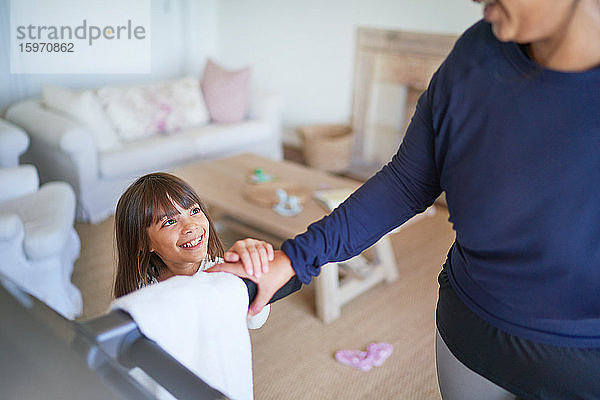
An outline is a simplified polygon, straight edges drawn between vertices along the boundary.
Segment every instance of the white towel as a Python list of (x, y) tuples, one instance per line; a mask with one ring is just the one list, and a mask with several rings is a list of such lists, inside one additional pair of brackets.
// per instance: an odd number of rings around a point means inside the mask
[(200, 272), (193, 276), (177, 276), (156, 284), (148, 286), (117, 299), (111, 305), (111, 309), (119, 308), (128, 312), (136, 322), (139, 328), (144, 335), (158, 343), (161, 347), (208, 384), (232, 399), (253, 399), (252, 364), (250, 339), (247, 324), (248, 296), (246, 287), (243, 281), (233, 275), (225, 273), (208, 273)]

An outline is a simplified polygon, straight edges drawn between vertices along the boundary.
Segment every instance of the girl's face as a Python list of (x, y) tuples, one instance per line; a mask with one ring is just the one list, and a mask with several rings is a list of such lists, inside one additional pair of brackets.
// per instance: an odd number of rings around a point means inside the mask
[(148, 233), (150, 244), (150, 251), (156, 253), (163, 261), (173, 275), (192, 275), (198, 270), (199, 264), (206, 256), (209, 237), (209, 222), (197, 203), (188, 209), (182, 209), (179, 205), (174, 203), (177, 213), (170, 217), (164, 216), (159, 221), (148, 228)]
[(563, 33), (563, 29), (569, 19), (577, 0), (473, 0), (484, 5), (484, 19), (492, 24), (494, 34), (500, 41), (513, 41), (519, 43), (530, 43), (540, 41), (552, 40)]

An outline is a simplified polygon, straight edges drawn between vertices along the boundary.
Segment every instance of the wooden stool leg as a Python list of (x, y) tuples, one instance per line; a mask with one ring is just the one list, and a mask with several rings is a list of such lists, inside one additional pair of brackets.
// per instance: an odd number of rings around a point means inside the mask
[(383, 269), (386, 282), (391, 282), (395, 281), (398, 277), (398, 273), (396, 264), (395, 257), (391, 243), (388, 235), (384, 235), (374, 246), (375, 251), (376, 250), (378, 261), (379, 259), (379, 264)]
[(341, 313), (341, 306), (338, 293), (339, 287), (338, 270), (339, 268), (337, 263), (328, 263), (322, 267), (320, 275), (314, 279), (315, 287), (315, 299), (317, 316), (324, 322), (328, 323), (340, 317)]

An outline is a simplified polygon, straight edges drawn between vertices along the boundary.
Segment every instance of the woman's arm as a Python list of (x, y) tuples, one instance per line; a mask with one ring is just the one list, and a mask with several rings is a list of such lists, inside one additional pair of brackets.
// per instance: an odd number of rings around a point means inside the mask
[[(260, 277), (248, 274), (245, 270), (242, 262), (217, 264), (205, 271), (208, 272), (226, 272), (234, 274), (242, 278), (248, 287), (249, 295), (251, 303), (249, 307), (249, 315), (253, 316), (259, 313), (266, 304), (273, 302), (296, 291), (301, 288), (301, 283), (295, 274), (288, 256), (279, 250), (274, 252), (274, 257), (270, 264), (270, 269), (268, 273), (264, 274)], [(257, 286), (252, 287), (252, 282)]]
[(441, 193), (435, 155), (435, 137), (430, 104), (432, 100), (431, 85), (429, 90), (424, 93), (419, 100), (415, 114), (399, 149), (390, 162), (364, 184), (328, 216), (310, 225), (306, 232), (284, 242), (281, 248), (290, 259), (294, 270), (303, 283), (308, 284), (312, 278), (320, 273), (320, 266), (330, 262), (346, 260), (358, 254), (380, 239), (383, 235), (429, 207)]
[[(268, 300), (266, 304), (270, 304), (287, 296), (299, 290), (302, 284), (299, 280), (295, 274), (294, 276), (285, 283), (284, 283), (282, 287), (274, 293), (272, 297)], [(242, 278), (246, 285), (248, 290), (249, 300), (252, 304), (257, 296), (259, 288), (257, 284), (248, 278)]]

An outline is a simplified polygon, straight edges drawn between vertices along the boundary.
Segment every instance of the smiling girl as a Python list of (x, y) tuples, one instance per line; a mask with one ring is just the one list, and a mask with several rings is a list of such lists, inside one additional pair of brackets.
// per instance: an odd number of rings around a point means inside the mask
[[(173, 276), (180, 275), (191, 276), (223, 260), (224, 253), (223, 247), (205, 206), (196, 193), (188, 184), (176, 176), (165, 173), (153, 173), (141, 177), (124, 192), (117, 205), (115, 216), (115, 232), (118, 256), (116, 279), (114, 285), (114, 296), (120, 297), (147, 285), (163, 281)], [(273, 258), (273, 247), (268, 243), (252, 239), (247, 239), (236, 244), (247, 249), (252, 249), (255, 254), (254, 261), (257, 265), (268, 265), (268, 260)]]

